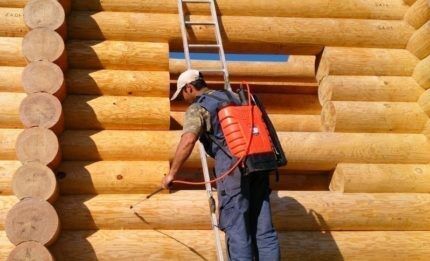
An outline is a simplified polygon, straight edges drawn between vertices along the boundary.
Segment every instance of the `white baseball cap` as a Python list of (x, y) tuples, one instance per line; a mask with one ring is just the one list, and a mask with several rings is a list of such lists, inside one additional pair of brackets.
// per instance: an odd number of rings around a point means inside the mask
[(181, 74), (178, 78), (177, 83), (177, 89), (175, 93), (173, 95), (171, 99), (172, 100), (176, 99), (179, 94), (184, 87), (188, 84), (200, 78), (200, 72), (197, 70), (189, 69)]

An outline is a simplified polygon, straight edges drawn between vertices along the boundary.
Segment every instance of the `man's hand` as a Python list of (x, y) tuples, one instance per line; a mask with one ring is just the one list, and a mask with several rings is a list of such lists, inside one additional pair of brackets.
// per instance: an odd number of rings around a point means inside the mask
[(161, 181), (161, 187), (164, 189), (168, 189), (172, 186), (172, 182), (174, 179), (173, 175), (169, 175), (171, 174), (164, 176)]

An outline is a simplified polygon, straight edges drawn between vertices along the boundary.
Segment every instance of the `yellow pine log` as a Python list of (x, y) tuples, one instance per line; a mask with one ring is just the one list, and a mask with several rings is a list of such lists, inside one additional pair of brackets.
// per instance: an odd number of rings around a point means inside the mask
[[(77, 259), (90, 261), (103, 260), (173, 260), (216, 260), (216, 252), (212, 230), (99, 230), (97, 231), (62, 231), (58, 241), (49, 248), (57, 260), (72, 261)], [(301, 231), (279, 232), (282, 260), (308, 260), (389, 260), (394, 257), (400, 260), (411, 260), (424, 261), (430, 259), (430, 252), (426, 242), (430, 242), (430, 233), (425, 231), (338, 231), (329, 232)], [(14, 247), (8, 240), (4, 232), (0, 232), (0, 259), (5, 260)], [(224, 237), (220, 238), (224, 243)]]
[[(169, 66), (168, 61), (169, 51), (167, 43), (138, 42), (120, 41), (72, 41), (67, 44), (67, 50), (69, 65), (71, 68), (94, 69), (112, 69), (135, 70), (156, 70), (167, 71)], [(116, 27), (122, 25), (116, 24)], [(158, 31), (153, 28), (152, 31)]]
[(332, 132), (381, 132), (385, 133), (389, 132), (406, 133), (420, 133), (428, 120), (427, 116), (416, 102), (368, 102), (346, 101), (329, 101), (324, 104), (321, 114), (322, 130)]
[(415, 3), (417, 1), (415, 0), (403, 0), (406, 4), (411, 5)]
[(333, 191), (348, 193), (430, 193), (430, 165), (424, 164), (417, 164), (413, 165), (409, 164), (356, 164), (342, 163), (337, 165), (330, 184), (330, 190)]
[(27, 65), (27, 62), (22, 53), (22, 44), (23, 38), (13, 37), (0, 37), (0, 51), (1, 49), (0, 58), (0, 65), (3, 66), (23, 66)]
[[(289, 161), (288, 168), (298, 170), (330, 170), (335, 168), (336, 164), (341, 162), (362, 163), (426, 163), (430, 161), (430, 143), (424, 134), (390, 134), (368, 133), (328, 133), (306, 132), (279, 132), (278, 134)], [(141, 131), (106, 130), (102, 131), (65, 131), (60, 137), (61, 146), (64, 160), (82, 160), (86, 161), (107, 160), (143, 160), (147, 161), (158, 160), (164, 161), (173, 158), (181, 133), (181, 131)], [(0, 157), (4, 160), (11, 160), (16, 159), (14, 145), (20, 130), (10, 129), (0, 129), (0, 136)], [(199, 167), (200, 163), (197, 148), (192, 154), (186, 165), (190, 167), (195, 166)]]
[[(224, 16), (220, 18), (226, 43), (261, 43), (263, 38), (265, 43), (280, 44), (343, 46), (377, 47), (388, 48), (404, 48), (414, 31), (412, 26), (403, 21), (342, 19), (316, 18), (312, 19), (306, 18), (262, 17), (228, 16)], [(105, 39), (114, 40), (145, 41), (168, 41), (177, 40), (181, 37), (177, 14), (169, 14), (132, 13), (124, 12), (100, 12), (96, 13), (82, 12), (74, 12), (68, 18), (70, 38), (97, 40)], [(207, 26), (192, 26), (191, 40), (205, 41), (214, 39), (213, 29)], [(192, 16), (190, 20), (210, 20), (209, 16)]]
[[(426, 193), (349, 193), (345, 194), (327, 191), (274, 191), (271, 195), (271, 203), (274, 226), (280, 231), (294, 230), (298, 231), (309, 230), (370, 230), (379, 231), (383, 230), (416, 231), (426, 230), (430, 223), (430, 196)], [(59, 216), (63, 229), (68, 230), (113, 229), (210, 229), (210, 219), (207, 218), (208, 206), (204, 191), (177, 191), (171, 194), (158, 194), (141, 204), (134, 205), (148, 194), (112, 194), (61, 196), (54, 204)], [(16, 196), (2, 196), (2, 204), (4, 208), (12, 207), (17, 201)], [(0, 220), (0, 226), (3, 227), (4, 220)]]
[(24, 69), (23, 67), (1, 66), (0, 67), (0, 91), (5, 92), (23, 92), (23, 89), (21, 80), (21, 76)]
[(1, 162), (0, 160), (0, 195), (11, 195), (12, 193), (12, 180), (13, 174), (23, 165), (18, 161), (6, 161), (2, 160)]
[(167, 174), (169, 170), (169, 161), (102, 161), (94, 162), (64, 161), (56, 170), (58, 178), (59, 187), (62, 194), (87, 194), (124, 193), (150, 193), (158, 189), (163, 175)]
[(426, 89), (430, 88), (430, 55), (426, 57), (426, 58), (419, 62), (414, 71), (413, 74), (414, 79), (421, 85), (421, 87)]
[(148, 97), (111, 96), (68, 95), (63, 104), (63, 108), (65, 117), (66, 128), (73, 129), (133, 129), (140, 130), (144, 129), (169, 130), (169, 114), (170, 104), (168, 98)]
[[(318, 101), (317, 95), (286, 94), (266, 93), (259, 93), (258, 96), (264, 105), (268, 113), (275, 114), (284, 114), (307, 115), (319, 115), (321, 111), (321, 106)], [(188, 106), (189, 105), (182, 101), (175, 101), (171, 103), (171, 111), (185, 111)]]
[[(305, 132), (319, 132), (321, 127), (321, 120), (319, 115), (311, 115), (275, 114), (268, 114), (274, 126), (277, 131), (282, 131)], [(171, 123), (171, 128), (178, 129), (182, 129), (184, 118), (184, 112), (180, 112), (170, 111)]]
[[(145, 129), (168, 130), (169, 126), (169, 109), (170, 107), (168, 98), (144, 97), (108, 96), (68, 95), (63, 104), (66, 127), (70, 129)], [(5, 128), (22, 128), (19, 112), (20, 105), (27, 95), (23, 93), (1, 93), (0, 97), (0, 101), (3, 105), (0, 110), (0, 127)]]
[[(24, 8), (25, 6), (29, 1), (27, 0), (0, 0), (0, 7), (4, 7), (19, 8)], [(68, 12), (70, 9), (70, 0), (60, 0), (58, 1)]]
[[(408, 7), (402, 0), (396, 0), (384, 3), (378, 2), (377, 0), (363, 1), (352, 0), (344, 1), (334, 4), (328, 0), (324, 0), (314, 1), (310, 0), (302, 1), (290, 1), (274, 0), (264, 3), (258, 0), (246, 1), (238, 1), (218, 0), (217, 4), (219, 15), (275, 16), (302, 17), (322, 17), (345, 18), (376, 19), (402, 19)], [(103, 11), (113, 11), (155, 13), (177, 13), (177, 3), (173, 0), (154, 1), (144, 0), (135, 0), (131, 1), (121, 0), (105, 0), (101, 2), (94, 0), (79, 0), (73, 2), (73, 9), (78, 10)], [(196, 13), (209, 14), (209, 10), (207, 4), (188, 4), (185, 12)]]
[(419, 28), (430, 19), (430, 2), (427, 0), (417, 0), (416, 2), (412, 4), (405, 14), (404, 19), (404, 20), (417, 29)]
[[(297, 55), (289, 57), (287, 62), (236, 62), (232, 61), (227, 63), (229, 74), (232, 80), (236, 78), (247, 79), (250, 77), (259, 77), (282, 78), (295, 78), (299, 79), (308, 78), (315, 78), (315, 56), (300, 56)], [(169, 69), (171, 74), (178, 75), (187, 69), (185, 61), (178, 59), (171, 59), (169, 63)], [(192, 68), (207, 69), (220, 68), (221, 64), (217, 61), (192, 61)]]
[(412, 77), (384, 76), (344, 76), (336, 75), (332, 76), (328, 75), (322, 80), (318, 89), (318, 95), (321, 106), (323, 105), (328, 101), (369, 101), (402, 102), (416, 102), (420, 96), (424, 91), (424, 89), (420, 87)]
[(423, 59), (429, 55), (430, 53), (430, 21), (426, 23), (419, 29), (414, 33), (408, 43), (407, 48), (408, 50), (418, 57), (418, 58)]
[(23, 9), (21, 8), (4, 8), (0, 7), (0, 17), (2, 18), (2, 22), (0, 25), (0, 37), (23, 37), (29, 30), (24, 22)]
[(137, 71), (115, 70), (68, 70), (65, 75), (67, 84), (68, 93), (75, 94), (105, 95), (122, 96), (132, 95), (133, 96), (158, 97), (168, 97), (169, 93), (169, 83), (170, 77), (168, 71)]
[(427, 115), (430, 115), (430, 90), (426, 90), (420, 97), (418, 101), (418, 103)]
[(328, 75), (369, 75), (376, 76), (411, 76), (415, 67), (419, 61), (416, 57), (407, 50), (399, 49), (387, 49), (365, 48), (328, 47), (324, 49), (317, 74), (317, 79), (319, 80)]

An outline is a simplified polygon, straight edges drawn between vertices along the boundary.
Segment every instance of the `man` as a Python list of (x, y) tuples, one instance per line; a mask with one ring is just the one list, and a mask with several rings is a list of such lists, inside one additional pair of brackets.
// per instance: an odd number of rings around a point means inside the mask
[[(280, 253), (278, 239), (272, 224), (269, 196), (270, 192), (268, 172), (244, 173), (237, 167), (230, 175), (217, 182), (217, 187), (220, 209), (219, 226), (226, 234), (228, 253), (231, 260), (280, 260)], [(175, 99), (181, 94), (187, 103), (191, 104), (186, 111), (181, 139), (179, 143), (168, 175), (162, 179), (162, 188), (168, 188), (171, 184), (179, 170), (191, 153), (198, 138), (204, 144), (206, 153), (215, 159), (215, 172), (217, 177), (223, 174), (234, 164), (237, 159), (231, 156), (225, 142), (217, 115), (217, 110), (221, 103), (228, 101), (238, 104), (239, 100), (235, 94), (224, 91), (216, 91), (208, 89), (201, 73), (196, 70), (187, 70), (178, 77), (177, 89), (171, 100)]]

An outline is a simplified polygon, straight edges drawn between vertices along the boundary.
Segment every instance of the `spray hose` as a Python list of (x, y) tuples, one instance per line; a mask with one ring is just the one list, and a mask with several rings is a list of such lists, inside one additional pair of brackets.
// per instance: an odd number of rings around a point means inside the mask
[(251, 122), (251, 126), (249, 138), (246, 145), (246, 149), (244, 155), (241, 156), (233, 165), (233, 166), (220, 176), (214, 179), (208, 181), (196, 182), (181, 180), (174, 180), (171, 182), (177, 184), (196, 185), (200, 185), (211, 184), (223, 179), (228, 175), (230, 175), (241, 163), (244, 164), (244, 160), (245, 160), (249, 150), (252, 139), (252, 130), (254, 123), (253, 109), (251, 101), (251, 94), (249, 85), (245, 80), (241, 83), (246, 86), (247, 90), (248, 98), (248, 103), (247, 107), (249, 107), (250, 116)]

